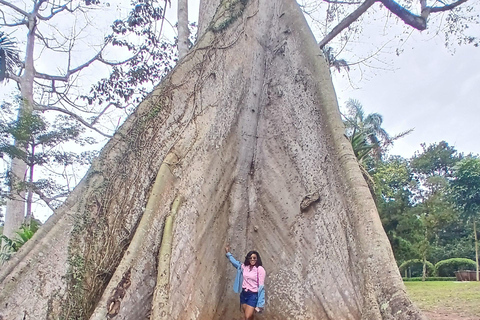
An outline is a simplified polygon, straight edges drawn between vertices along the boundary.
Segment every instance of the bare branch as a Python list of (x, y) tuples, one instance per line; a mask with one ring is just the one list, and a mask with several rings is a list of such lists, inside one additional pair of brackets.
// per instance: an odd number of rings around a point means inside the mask
[(55, 16), (55, 15), (64, 11), (68, 11), (68, 12), (72, 13), (80, 9), (81, 8), (80, 5), (77, 6), (73, 9), (69, 9), (68, 6), (71, 3), (68, 3), (61, 6), (56, 7), (51, 9), (51, 12), (49, 16), (43, 16), (37, 13), (37, 17), (41, 20), (45, 21), (49, 20)]
[(426, 17), (416, 15), (412, 13), (393, 0), (380, 0), (381, 3), (390, 11), (397, 16), (407, 24), (418, 30), (425, 30), (427, 26)]
[(451, 10), (460, 5), (468, 1), (469, 0), (460, 0), (451, 4), (443, 6), (444, 7), (429, 7), (429, 10), (431, 13), (440, 12)]
[(53, 211), (57, 210), (49, 203), (51, 202), (58, 199), (59, 198), (67, 197), (69, 193), (63, 193), (56, 195), (52, 197), (48, 197), (42, 192), (37, 187), (34, 191), (39, 197), (42, 201), (44, 201), (47, 206)]
[(110, 106), (114, 106), (117, 107), (117, 103), (110, 102), (98, 115), (94, 118), (91, 124), (93, 125), (96, 124), (96, 123), (99, 119), (110, 107)]
[(378, 0), (390, 11), (397, 16), (407, 24), (416, 29), (421, 31), (427, 29), (427, 19), (430, 13), (449, 11), (462, 4), (469, 0), (459, 0), (451, 4), (446, 5), (441, 7), (430, 7), (426, 6), (426, 2), (423, 0), (421, 2), (422, 11), (420, 16), (414, 14), (409, 11), (393, 0)]
[[(15, 23), (5, 23), (7, 22), (0, 24), (0, 26), (7, 27), (15, 27), (23, 25), (28, 25), (28, 21), (26, 20), (22, 20), (21, 22)], [(5, 18), (2, 19), (5, 21)]]
[(25, 16), (26, 17), (28, 17), (29, 14), (26, 12), (22, 10), (16, 6), (12, 4), (11, 3), (4, 0), (0, 0), (0, 4), (2, 4), (8, 7), (9, 7), (19, 13)]
[(78, 72), (92, 64), (93, 62), (98, 61), (104, 64), (111, 66), (120, 65), (130, 61), (136, 57), (138, 53), (127, 59), (119, 62), (113, 62), (105, 60), (102, 56), (102, 53), (105, 48), (107, 44), (104, 44), (101, 50), (93, 57), (88, 61), (81, 65), (73, 69), (68, 70), (64, 76), (58, 76), (41, 73), (35, 71), (35, 77), (42, 79), (56, 81), (61, 81), (65, 82), (69, 81), (69, 77), (74, 74)]
[(93, 57), (89, 60), (83, 64), (74, 69), (68, 70), (64, 76), (56, 76), (35, 72), (35, 77), (48, 80), (64, 81), (65, 82), (69, 80), (70, 75), (71, 75), (87, 67), (95, 61), (99, 60), (100, 57), (102, 52), (106, 45), (106, 43), (99, 52)]
[(41, 112), (50, 111), (55, 111), (66, 114), (72, 117), (81, 123), (86, 127), (91, 129), (104, 136), (109, 138), (113, 136), (104, 133), (98, 129), (93, 126), (82, 118), (76, 114), (67, 110), (60, 108), (52, 106), (46, 106), (38, 105), (39, 104), (35, 105), (34, 110), (43, 111)]
[(114, 66), (123, 64), (128, 62), (134, 59), (138, 56), (139, 52), (136, 53), (136, 54), (129, 58), (125, 60), (116, 62), (110, 61), (105, 60), (101, 55), (97, 60), (97, 61), (102, 62), (102, 63), (110, 66)]
[(377, 0), (367, 0), (361, 4), (356, 10), (346, 17), (327, 34), (319, 43), (319, 47), (322, 48), (330, 41), (355, 21), (374, 4)]
[(10, 79), (18, 83), (20, 83), (20, 77), (14, 74), (8, 73), (6, 74), (6, 78)]
[[(459, 0), (453, 3), (439, 7), (428, 7), (425, 0), (420, 0), (421, 8), (421, 15), (416, 15), (411, 12), (393, 0), (366, 0), (356, 10), (346, 17), (325, 36), (319, 43), (319, 47), (322, 48), (330, 41), (355, 21), (369, 8), (377, 1), (381, 2), (388, 10), (404, 21), (404, 23), (418, 30), (422, 31), (427, 28), (427, 19), (430, 13), (442, 12), (451, 10), (468, 1), (469, 0)], [(341, 2), (334, 0), (322, 0), (329, 3), (341, 3)]]

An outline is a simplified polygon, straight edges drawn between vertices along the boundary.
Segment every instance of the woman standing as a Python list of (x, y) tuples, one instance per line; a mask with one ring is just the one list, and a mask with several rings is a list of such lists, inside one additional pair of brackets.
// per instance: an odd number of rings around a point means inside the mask
[(262, 262), (259, 253), (255, 251), (251, 251), (246, 255), (244, 263), (237, 261), (231, 254), (228, 246), (225, 247), (226, 255), (232, 264), (237, 270), (234, 286), (234, 290), (236, 293), (240, 293), (240, 302), (244, 317), (245, 320), (253, 320), (255, 311), (259, 312), (264, 308), (265, 300), (264, 282), (266, 274), (265, 270), (262, 266)]

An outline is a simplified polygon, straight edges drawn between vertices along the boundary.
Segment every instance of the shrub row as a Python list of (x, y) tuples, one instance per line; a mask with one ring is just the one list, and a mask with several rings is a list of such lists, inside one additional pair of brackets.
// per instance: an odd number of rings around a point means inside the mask
[[(463, 258), (453, 258), (444, 260), (438, 262), (435, 266), (431, 263), (427, 261), (426, 264), (427, 273), (427, 277), (432, 277), (436, 276), (441, 277), (455, 277), (455, 271), (464, 270), (476, 270), (476, 264), (474, 260)], [(405, 270), (410, 269), (410, 272), (413, 278), (418, 277), (421, 279), (423, 268), (423, 261), (419, 259), (414, 259), (403, 262), (399, 267), (400, 272), (403, 277), (405, 274)]]
[[(427, 281), (455, 281), (456, 279), (456, 277), (428, 277), (424, 280)], [(417, 277), (405, 278), (404, 276), (403, 281), (422, 281), (422, 277)]]

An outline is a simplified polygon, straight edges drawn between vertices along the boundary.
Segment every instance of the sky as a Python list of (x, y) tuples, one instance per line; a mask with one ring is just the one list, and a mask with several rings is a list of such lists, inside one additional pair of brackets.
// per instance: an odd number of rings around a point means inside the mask
[(344, 76), (334, 75), (334, 82), (340, 105), (350, 98), (359, 100), (367, 113), (377, 112), (384, 116), (384, 126), (389, 134), (395, 134), (414, 128), (413, 132), (395, 143), (389, 154), (411, 157), (416, 150), (421, 150), (421, 143), (430, 144), (444, 140), (461, 152), (480, 154), (480, 84), (480, 48), (465, 46), (457, 48), (453, 55), (440, 41), (430, 40), (411, 43), (414, 48), (406, 50), (400, 56), (393, 59), (391, 70), (384, 70), (357, 83), (358, 88), (353, 88)]
[[(383, 117), (383, 127), (391, 136), (413, 128), (413, 132), (395, 142), (389, 154), (402, 156), (408, 158), (421, 149), (422, 142), (427, 145), (444, 140), (461, 152), (466, 153), (480, 154), (480, 127), (477, 123), (480, 119), (480, 47), (476, 48), (472, 45), (451, 45), (446, 48), (444, 34), (446, 14), (430, 15), (427, 30), (420, 32), (393, 18), (391, 13), (378, 4), (368, 10), (361, 25), (363, 33), (346, 45), (345, 54), (338, 55), (350, 63), (354, 63), (375, 53), (365, 64), (354, 65), (349, 73), (332, 71), (334, 84), (341, 109), (348, 99), (356, 99), (361, 103), (366, 113), (380, 113)], [(480, 24), (467, 29), (466, 34), (480, 36)], [(480, 14), (480, 4), (471, 12)], [(401, 52), (398, 56), (397, 49)]]

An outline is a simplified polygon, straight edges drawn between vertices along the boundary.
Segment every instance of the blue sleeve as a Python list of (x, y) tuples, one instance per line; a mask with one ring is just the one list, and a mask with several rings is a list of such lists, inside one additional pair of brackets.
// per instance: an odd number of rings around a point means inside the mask
[(265, 293), (264, 286), (262, 285), (260, 285), (258, 291), (258, 296), (257, 303), (256, 307), (260, 308), (264, 308), (265, 304)]
[(237, 270), (233, 288), (234, 292), (239, 293), (241, 292), (241, 286), (243, 281), (242, 268), (242, 263), (238, 261), (234, 258), (230, 252), (226, 253), (226, 256), (232, 264)]
[(226, 253), (226, 256), (232, 264), (236, 269), (240, 268), (241, 264), (240, 262), (236, 260), (230, 252)]
[(256, 307), (260, 308), (264, 308), (265, 302), (265, 294), (264, 283), (266, 275), (265, 269), (261, 266), (258, 269), (258, 276), (257, 281), (259, 282), (258, 285), (258, 296), (257, 303)]

